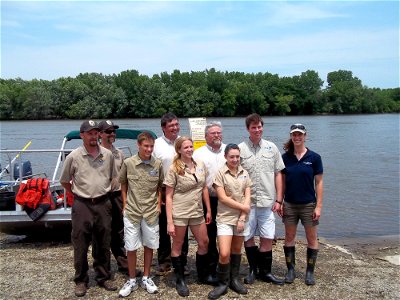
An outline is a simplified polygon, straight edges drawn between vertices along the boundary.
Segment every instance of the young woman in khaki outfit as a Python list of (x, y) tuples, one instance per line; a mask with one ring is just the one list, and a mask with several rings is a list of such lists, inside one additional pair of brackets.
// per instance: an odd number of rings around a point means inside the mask
[[(177, 291), (180, 296), (189, 296), (189, 291), (184, 278), (184, 267), (181, 255), (182, 246), (187, 228), (189, 226), (198, 244), (198, 249), (196, 255), (196, 259), (201, 261), (195, 264), (202, 267), (202, 269), (197, 269), (200, 282), (202, 277), (207, 277), (206, 270), (207, 265), (208, 239), (206, 224), (210, 223), (211, 219), (211, 213), (208, 189), (206, 184), (207, 170), (203, 162), (199, 161), (195, 161), (192, 157), (194, 149), (192, 140), (187, 137), (181, 137), (176, 140), (175, 145), (176, 155), (164, 181), (166, 188), (166, 203), (167, 225), (167, 232), (172, 238), (171, 258), (176, 278), (176, 287)], [(203, 201), (206, 206), (207, 212), (205, 221), (203, 210)]]
[(217, 275), (219, 282), (217, 287), (208, 294), (208, 299), (217, 299), (221, 296), (227, 293), (228, 287), (240, 294), (247, 294), (247, 290), (240, 281), (239, 277), (239, 273), (241, 258), (241, 250), (245, 235), (248, 234), (247, 216), (250, 210), (251, 182), (248, 172), (240, 166), (240, 151), (238, 145), (234, 144), (228, 144), (225, 149), (225, 154), (226, 164), (217, 173), (214, 180), (214, 186), (218, 195), (217, 230), (219, 250), (219, 261), (217, 269)]

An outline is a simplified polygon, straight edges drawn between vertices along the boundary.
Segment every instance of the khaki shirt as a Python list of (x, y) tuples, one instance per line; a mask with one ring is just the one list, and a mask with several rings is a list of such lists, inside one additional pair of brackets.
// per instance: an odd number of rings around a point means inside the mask
[[(115, 163), (114, 165), (116, 174), (119, 174), (121, 168), (124, 160), (125, 158), (123, 151), (113, 146), (112, 147), (112, 151), (111, 149), (114, 159)], [(111, 187), (111, 191), (119, 191), (121, 190), (121, 186), (119, 181), (119, 177), (118, 175), (112, 180)]]
[(196, 218), (204, 216), (203, 210), (202, 193), (203, 187), (206, 186), (207, 169), (202, 161), (196, 161), (195, 173), (193, 175), (187, 167), (185, 171), (184, 175), (178, 175), (173, 168), (172, 164), (165, 178), (164, 183), (167, 186), (174, 188), (172, 203), (172, 214), (173, 218)]
[(151, 157), (151, 160), (147, 163), (142, 160), (138, 155), (126, 159), (122, 165), (119, 178), (120, 183), (128, 183), (127, 197), (127, 201), (125, 209), (125, 214), (130, 221), (137, 224), (144, 218), (147, 224), (157, 224), (159, 214), (157, 208), (158, 193), (161, 188), (163, 182), (164, 176), (161, 160)]
[[(232, 174), (226, 164), (217, 172), (217, 173), (214, 179), (214, 187), (223, 187), (227, 196), (240, 203), (244, 203), (245, 199), (245, 191), (247, 187), (251, 187), (252, 183), (248, 172), (239, 165), (237, 175)], [(240, 210), (235, 209), (219, 201), (218, 206), (216, 221), (220, 224), (236, 225), (238, 221), (240, 214)]]
[(74, 150), (67, 156), (63, 165), (63, 169), (60, 178), (60, 183), (68, 183), (72, 181), (72, 192), (78, 196), (84, 198), (96, 198), (104, 195), (111, 191), (111, 180), (117, 176), (114, 165), (114, 158), (111, 151), (99, 146), (99, 154), (94, 159), (91, 155), (90, 156), (83, 145)]
[(274, 203), (276, 191), (275, 186), (275, 173), (279, 172), (285, 168), (281, 155), (275, 144), (269, 141), (262, 139), (258, 145), (254, 145), (248, 138), (248, 140), (239, 144), (241, 161), (242, 167), (247, 170), (253, 183), (251, 193), (251, 199), (252, 205), (256, 205), (258, 207), (272, 207)]

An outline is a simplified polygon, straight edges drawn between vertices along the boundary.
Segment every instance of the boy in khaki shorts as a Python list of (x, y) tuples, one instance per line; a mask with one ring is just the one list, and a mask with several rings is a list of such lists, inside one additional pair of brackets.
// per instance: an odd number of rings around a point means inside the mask
[(136, 281), (136, 273), (137, 251), (142, 245), (144, 248), (144, 274), (140, 283), (142, 287), (152, 294), (158, 291), (157, 287), (149, 276), (154, 249), (158, 249), (159, 245), (159, 226), (158, 221), (161, 199), (161, 188), (164, 179), (161, 160), (155, 159), (152, 155), (154, 147), (154, 138), (149, 132), (144, 132), (139, 135), (137, 140), (138, 154), (125, 160), (123, 163), (120, 173), (121, 188), (124, 211), (124, 225), (125, 247), (127, 251), (129, 276), (130, 278), (124, 285), (119, 292), (119, 296), (126, 297), (133, 291), (137, 289), (139, 285)]

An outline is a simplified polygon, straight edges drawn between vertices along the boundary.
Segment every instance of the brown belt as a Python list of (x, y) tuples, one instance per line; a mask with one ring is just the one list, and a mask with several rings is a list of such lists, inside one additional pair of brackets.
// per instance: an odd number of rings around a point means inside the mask
[(92, 198), (87, 198), (81, 197), (75, 194), (74, 195), (74, 199), (75, 199), (86, 202), (90, 202), (94, 204), (96, 204), (100, 203), (109, 199), (109, 195), (107, 194), (98, 197)]

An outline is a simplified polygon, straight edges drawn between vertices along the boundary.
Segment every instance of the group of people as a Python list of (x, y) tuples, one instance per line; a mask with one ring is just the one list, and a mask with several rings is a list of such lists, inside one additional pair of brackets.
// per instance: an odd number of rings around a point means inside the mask
[[(307, 266), (305, 280), (306, 285), (315, 285), (314, 268), (318, 251), (317, 227), (321, 213), (323, 196), (323, 170), (321, 156), (304, 146), (307, 132), (303, 124), (295, 124), (290, 127), (290, 138), (284, 146), (285, 152), (282, 156), (275, 143), (263, 139), (263, 119), (257, 114), (248, 115), (245, 121), (250, 138), (239, 144), (224, 144), (222, 140), (222, 126), (220, 122), (210, 122), (205, 128), (206, 145), (194, 150), (193, 141), (188, 137), (179, 135), (180, 127), (178, 118), (170, 112), (161, 117), (162, 136), (156, 139), (148, 132), (141, 133), (137, 139), (138, 153), (134, 156), (124, 159), (122, 152), (114, 147), (116, 125), (111, 121), (96, 122), (91, 120), (83, 122), (80, 129), (83, 145), (70, 153), (66, 158), (60, 180), (63, 186), (75, 195), (72, 210), (72, 242), (74, 250), (75, 282), (75, 296), (82, 296), (86, 294), (88, 279), (87, 251), (91, 243), (97, 284), (113, 292), (118, 288), (111, 279), (110, 266), (110, 247), (121, 270), (128, 269), (129, 278), (119, 292), (119, 296), (126, 297), (140, 285), (150, 293), (156, 293), (158, 288), (149, 276), (154, 250), (158, 250), (158, 275), (166, 274), (173, 266), (177, 292), (181, 297), (190, 296), (185, 277), (189, 271), (187, 264), (189, 227), (197, 243), (196, 262), (198, 282), (215, 286), (208, 294), (208, 299), (217, 299), (228, 292), (229, 288), (240, 294), (247, 294), (248, 290), (239, 277), (243, 243), (249, 266), (249, 272), (244, 279), (244, 284), (253, 284), (256, 279), (279, 285), (295, 281), (295, 239), (299, 219), (304, 226), (307, 240)], [(272, 247), (275, 236), (275, 213), (282, 217), (285, 228), (284, 253), (288, 270), (284, 280), (272, 275)], [(136, 269), (137, 250), (144, 247), (144, 274)], [(256, 244), (255, 236), (259, 236), (259, 245)]]

